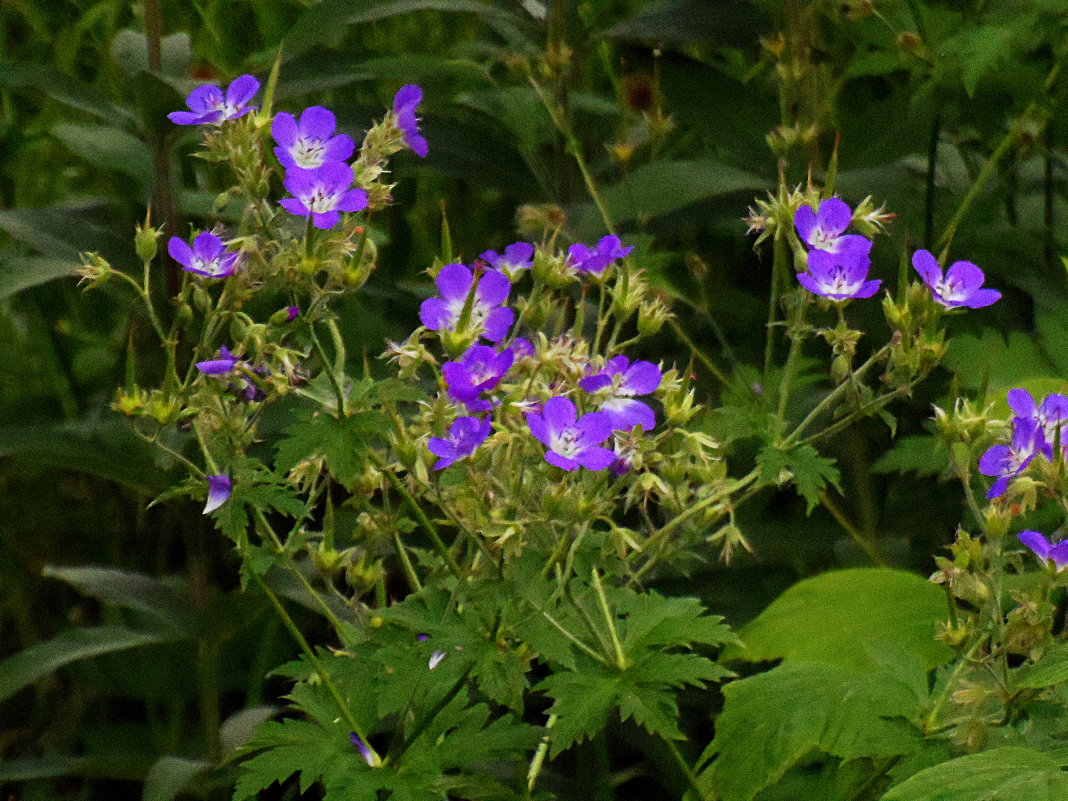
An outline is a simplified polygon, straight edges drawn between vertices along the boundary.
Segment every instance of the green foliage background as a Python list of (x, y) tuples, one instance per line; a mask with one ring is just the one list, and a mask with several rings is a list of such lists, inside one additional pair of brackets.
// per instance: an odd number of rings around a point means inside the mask
[[(852, 427), (831, 444), (841, 481), (831, 493), (765, 492), (737, 520), (756, 548), (728, 567), (701, 553), (686, 579), (662, 579), (664, 594), (696, 595), (740, 627), (798, 580), (831, 568), (870, 564), (846, 528), (871, 544), (885, 562), (924, 574), (962, 516), (959, 489), (940, 480), (947, 462), (929, 433), (930, 405), (953, 397), (1000, 398), (1006, 388), (1068, 373), (1068, 312), (1065, 307), (1066, 171), (1062, 63), (1068, 7), (1064, 0), (809, 2), (802, 0), (364, 0), (124, 3), (113, 0), (17, 0), (0, 7), (0, 658), (23, 652), (0, 677), (0, 783), (25, 799), (165, 797), (215, 755), (202, 732), (213, 724), (241, 743), (286, 684), (263, 676), (295, 652), (262, 600), (240, 593), (226, 548), (189, 503), (145, 505), (176, 481), (108, 406), (127, 369), (124, 353), (132, 341), (139, 375), (159, 372), (146, 324), (119, 286), (83, 295), (70, 277), (82, 251), (97, 250), (119, 268), (136, 270), (131, 233), (147, 212), (179, 234), (207, 219), (223, 184), (210, 168), (189, 160), (196, 137), (166, 122), (195, 82), (266, 73), (281, 47), (284, 56), (275, 107), (293, 111), (318, 102), (335, 110), (342, 130), (358, 136), (404, 82), (423, 85), (430, 158), (398, 160), (396, 207), (388, 217), (379, 272), (342, 317), (351, 352), (373, 355), (412, 328), (446, 213), (454, 252), (464, 260), (515, 241), (517, 209), (534, 203), (559, 205), (574, 240), (595, 240), (603, 225), (568, 148), (584, 153), (611, 214), (661, 291), (674, 299), (681, 334), (667, 329), (641, 356), (691, 366), (708, 404), (726, 407), (709, 429), (746, 459), (757, 446), (745, 430), (746, 394), (755, 391), (746, 367), (762, 359), (771, 254), (753, 248), (740, 219), (753, 198), (774, 187), (781, 165), (790, 183), (821, 176), (838, 141), (837, 191), (853, 203), (870, 193), (898, 217), (874, 250), (874, 274), (894, 282), (907, 248), (934, 245), (973, 186), (978, 191), (953, 240), (952, 258), (976, 261), (1006, 297), (996, 307), (955, 321), (945, 370), (897, 408), (897, 431), (879, 423)], [(623, 722), (556, 762), (558, 797), (640, 798), (654, 786), (645, 766), (668, 759)], [(838, 663), (819, 691), (834, 696), (845, 683), (873, 696), (883, 717), (905, 716), (918, 697), (916, 672), (939, 665), (914, 654), (888, 659), (896, 675), (874, 678), (862, 665)], [(812, 749), (849, 760), (911, 755), (910, 735), (887, 723), (887, 732), (803, 733), (767, 775), (781, 776)], [(730, 686), (722, 726), (741, 726), (728, 711), (756, 682), (806, 671), (758, 621), (742, 631), (763, 659), (786, 658), (775, 670)], [(563, 141), (526, 78), (547, 60), (567, 63), (566, 78), (548, 87), (570, 115), (576, 141)], [(712, 737), (709, 711), (724, 701), (697, 692), (682, 696), (691, 730)], [(925, 773), (896, 786), (887, 799), (927, 798), (939, 775)], [(1055, 775), (1064, 761), (1025, 754), (1035, 787)], [(716, 766), (748, 757), (741, 741), (720, 742)], [(1015, 746), (1004, 746), (985, 765), (1017, 765)], [(722, 791), (724, 799), (747, 799), (766, 786), (759, 784)], [(548, 696), (588, 691), (557, 679)], [(785, 52), (801, 66), (795, 75), (775, 69)], [(879, 735), (896, 744), (871, 748), (862, 739)], [(148, 48), (158, 23), (159, 64)], [(589, 777), (567, 787), (567, 773)]]

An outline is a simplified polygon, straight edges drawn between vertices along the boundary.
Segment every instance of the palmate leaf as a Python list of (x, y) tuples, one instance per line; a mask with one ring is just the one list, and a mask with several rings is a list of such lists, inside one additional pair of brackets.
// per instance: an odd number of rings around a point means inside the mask
[(1068, 774), (1062, 769), (1068, 765), (1068, 758), (1060, 758), (1028, 748), (1014, 747), (1003, 747), (965, 756), (922, 770), (887, 792), (882, 801), (1063, 801), (1068, 798)]
[[(750, 801), (813, 750), (844, 759), (899, 756), (915, 751), (922, 741), (918, 731), (907, 721), (918, 714), (923, 699), (916, 694), (917, 681), (922, 684), (925, 674), (922, 665), (914, 661), (891, 671), (863, 670), (822, 663), (791, 663), (724, 686), (725, 706), (716, 723), (716, 736), (701, 757), (700, 764), (715, 759), (698, 777), (702, 786), (724, 801)], [(918, 674), (902, 682), (897, 674), (907, 668)]]
[(714, 646), (738, 641), (720, 616), (709, 615), (699, 599), (666, 597), (652, 591), (640, 594), (629, 590), (618, 590), (614, 595), (616, 608), (626, 616), (621, 635), (624, 650), (630, 654), (641, 648), (660, 646), (679, 646), (690, 647), (693, 643)]
[(759, 453), (756, 460), (762, 480), (776, 484), (782, 484), (789, 480), (794, 484), (799, 494), (806, 500), (809, 514), (818, 505), (826, 485), (839, 486), (840, 476), (838, 469), (834, 465), (834, 460), (820, 456), (817, 450), (811, 445), (798, 445), (786, 450), (781, 450), (771, 445), (766, 445)]
[(268, 722), (262, 725), (245, 750), (261, 752), (241, 763), (241, 771), (236, 781), (233, 799), (237, 801), (253, 797), (276, 782), (282, 783), (295, 773), (300, 773), (299, 781), (301, 792), (305, 792), (326, 773), (344, 769), (345, 762), (361, 761), (345, 734), (338, 729), (330, 730), (311, 722), (290, 719), (280, 722)]
[(386, 418), (378, 411), (363, 411), (340, 418), (325, 414), (310, 416), (289, 426), (286, 431), (286, 437), (277, 444), (276, 470), (286, 472), (304, 459), (319, 456), (325, 458), (328, 469), (341, 484), (350, 484), (358, 478), (364, 465), (364, 455), (369, 444), (386, 425)]

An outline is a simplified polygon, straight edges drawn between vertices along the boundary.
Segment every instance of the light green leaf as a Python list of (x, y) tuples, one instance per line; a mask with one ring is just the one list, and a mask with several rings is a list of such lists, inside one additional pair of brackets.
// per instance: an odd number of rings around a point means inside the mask
[(1056, 685), (1068, 681), (1068, 644), (1058, 643), (1040, 658), (1037, 663), (1025, 666), (1015, 671), (1012, 680), (1012, 687), (1022, 689), (1039, 689)]
[[(771, 670), (724, 686), (725, 706), (716, 723), (716, 735), (699, 762), (716, 759), (699, 777), (699, 783), (724, 801), (750, 801), (813, 750), (844, 759), (897, 756), (916, 750), (922, 738), (907, 721), (917, 714), (921, 700), (914, 691), (914, 681), (901, 681), (891, 673), (864, 671), (825, 663), (790, 663)], [(922, 666), (916, 665), (921, 683), (923, 678)]]
[(165, 632), (150, 632), (136, 631), (118, 626), (74, 629), (62, 632), (51, 640), (31, 646), (0, 663), (0, 702), (24, 687), (70, 663), (95, 656), (174, 639)]
[(146, 144), (136, 137), (119, 128), (110, 125), (58, 124), (52, 130), (53, 135), (66, 146), (89, 162), (105, 169), (117, 171), (134, 178), (146, 191), (152, 182), (154, 171), (151, 154)]
[(932, 435), (912, 435), (895, 440), (893, 446), (873, 463), (872, 470), (877, 473), (899, 473), (914, 472), (921, 477), (937, 476), (948, 467), (948, 454), (942, 441)]
[(72, 259), (61, 259), (45, 257), (29, 257), (0, 252), (0, 301), (25, 289), (64, 277), (74, 277), (76, 270), (80, 267), (80, 263)]
[(1016, 747), (1003, 747), (961, 757), (923, 770), (892, 789), (883, 796), (883, 801), (1063, 801), (1068, 798), (1068, 774), (1061, 770), (1068, 762), (1032, 749)]
[(145, 778), (142, 801), (172, 801), (183, 789), (193, 777), (211, 768), (213, 764), (207, 761), (173, 756), (164, 756), (154, 763)]
[(27, 89), (39, 94), (50, 97), (70, 107), (93, 115), (109, 122), (122, 119), (132, 122), (134, 117), (126, 110), (116, 107), (90, 86), (76, 80), (49, 66), (18, 62), (0, 62), (0, 86)]
[(858, 568), (825, 573), (802, 581), (789, 588), (757, 617), (738, 632), (744, 647), (729, 647), (721, 658), (754, 661), (780, 659), (862, 665), (871, 664), (871, 648), (882, 646), (904, 649), (918, 656), (929, 670), (950, 661), (955, 653), (946, 645), (935, 638), (936, 624), (946, 616), (946, 603), (943, 589), (914, 574), (886, 568)]

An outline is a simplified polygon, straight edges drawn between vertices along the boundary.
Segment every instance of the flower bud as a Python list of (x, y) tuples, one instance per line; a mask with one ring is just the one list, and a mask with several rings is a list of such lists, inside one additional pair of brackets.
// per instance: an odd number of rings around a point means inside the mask
[(178, 326), (183, 327), (188, 325), (193, 320), (193, 310), (189, 303), (183, 301), (178, 303), (176, 310), (176, 322)]
[(162, 390), (153, 390), (145, 404), (145, 414), (157, 421), (161, 425), (170, 425), (179, 419), (182, 409), (179, 399), (166, 395)]
[(658, 298), (653, 300), (643, 301), (639, 306), (637, 324), (638, 332), (643, 336), (652, 336), (659, 331), (671, 316), (671, 312), (667, 308)]
[(81, 254), (82, 264), (76, 271), (80, 278), (79, 285), (88, 282), (88, 289), (94, 289), (108, 279), (112, 270), (109, 263), (97, 253), (89, 252)]
[(162, 233), (161, 229), (157, 229), (150, 226), (147, 222), (143, 225), (136, 226), (135, 241), (135, 251), (142, 262), (147, 263), (153, 261), (157, 254), (158, 246), (158, 239)]
[(147, 393), (135, 386), (132, 391), (128, 391), (121, 388), (117, 390), (115, 400), (111, 403), (111, 408), (127, 416), (131, 417), (140, 414), (148, 398)]

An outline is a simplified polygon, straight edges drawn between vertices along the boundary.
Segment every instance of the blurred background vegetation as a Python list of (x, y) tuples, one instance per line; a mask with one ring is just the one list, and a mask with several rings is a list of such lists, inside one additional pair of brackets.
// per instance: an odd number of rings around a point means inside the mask
[[(199, 81), (225, 82), (248, 71), (264, 79), (281, 49), (277, 110), (327, 104), (356, 141), (403, 83), (420, 83), (429, 157), (395, 159), (396, 206), (381, 218), (380, 266), (360, 300), (342, 313), (351, 352), (374, 356), (413, 327), (446, 216), (458, 259), (515, 242), (538, 215), (563, 214), (570, 239), (594, 242), (605, 230), (574, 154), (580, 155), (620, 233), (679, 316), (640, 356), (690, 367), (710, 413), (707, 428), (745, 457), (756, 447), (737, 422), (755, 394), (766, 321), (771, 252), (754, 251), (742, 217), (777, 182), (823, 181), (837, 142), (837, 192), (853, 205), (869, 194), (898, 217), (873, 249), (874, 274), (895, 288), (914, 247), (936, 247), (965, 201), (950, 256), (977, 262), (1006, 299), (990, 309), (953, 319), (946, 367), (897, 409), (897, 431), (878, 421), (845, 431), (827, 447), (842, 469), (843, 487), (810, 515), (792, 491), (764, 493), (738, 515), (756, 550), (725, 568), (710, 548), (689, 576), (666, 584), (669, 591), (701, 595), (714, 610), (743, 623), (795, 580), (830, 567), (869, 563), (854, 537), (872, 542), (885, 562), (927, 573), (962, 516), (958, 485), (940, 480), (947, 463), (930, 432), (931, 405), (957, 397), (1003, 399), (1005, 388), (1068, 373), (1068, 313), (1065, 286), (1067, 127), (1063, 121), (1066, 0), (152, 0), (6, 0), (0, 10), (0, 632), (0, 798), (168, 798), (181, 777), (243, 739), (286, 685), (264, 676), (295, 650), (258, 597), (242, 595), (228, 550), (190, 502), (147, 505), (176, 479), (109, 405), (129, 369), (151, 386), (160, 367), (146, 323), (120, 281), (85, 295), (71, 276), (83, 251), (98, 251), (120, 269), (137, 270), (131, 233), (148, 210), (169, 236), (229, 219), (215, 204), (227, 176), (192, 158), (198, 136), (165, 120)], [(876, 342), (886, 331), (876, 303), (853, 309)], [(123, 570), (129, 580), (117, 591), (111, 575), (69, 569), (80, 564)], [(556, 787), (562, 798), (604, 797), (603, 787)], [(79, 638), (86, 626), (106, 627), (112, 648)], [(196, 789), (201, 796), (224, 793), (225, 773)], [(54, 641), (27, 662), (13, 654)], [(175, 267), (160, 262), (159, 292)], [(554, 123), (538, 93), (561, 112)]]

